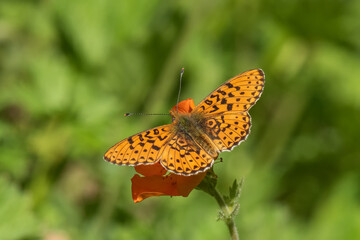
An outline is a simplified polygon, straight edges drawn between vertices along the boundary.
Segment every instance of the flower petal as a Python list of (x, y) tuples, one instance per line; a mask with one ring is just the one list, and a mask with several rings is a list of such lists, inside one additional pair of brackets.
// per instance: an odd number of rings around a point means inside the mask
[(176, 178), (177, 185), (177, 189), (178, 193), (182, 196), (187, 197), (192, 190), (198, 185), (200, 184), (200, 183), (206, 175), (206, 172), (203, 172), (198, 174), (190, 176), (185, 176), (173, 174), (173, 177)]
[(137, 172), (144, 176), (150, 176), (157, 175), (161, 176), (166, 174), (167, 170), (160, 164), (160, 161), (159, 161), (154, 164), (148, 165), (142, 165), (136, 166), (134, 167), (136, 171)]
[(132, 182), (132, 194), (134, 203), (139, 202), (149, 197), (156, 196), (161, 196), (165, 195), (170, 196), (182, 196), (187, 197), (192, 190), (199, 184), (206, 174), (207, 173), (201, 173), (196, 175), (190, 176), (186, 176), (171, 174), (164, 176), (155, 175), (142, 177), (136, 174), (131, 180)]
[(195, 107), (195, 105), (193, 99), (189, 99), (191, 98), (184, 100), (180, 102), (176, 105), (170, 110), (170, 113), (176, 113), (178, 109), (179, 114), (180, 113), (190, 113)]

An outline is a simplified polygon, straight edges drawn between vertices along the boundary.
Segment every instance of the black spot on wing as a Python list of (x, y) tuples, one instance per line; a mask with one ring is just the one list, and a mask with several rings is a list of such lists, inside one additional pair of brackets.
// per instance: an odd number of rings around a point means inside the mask
[(233, 88), (234, 86), (230, 83), (229, 83), (224, 84), (230, 88)]
[(217, 102), (221, 99), (220, 98), (218, 94), (214, 95), (213, 94), (209, 96), (211, 97), (209, 98), (216, 98), (216, 102)]
[(149, 137), (150, 131), (146, 131), (145, 137), (150, 138), (152, 137), (150, 135)]
[(217, 92), (223, 95), (226, 95), (226, 92), (219, 89), (218, 91), (217, 89)]
[(219, 109), (215, 104), (212, 108), (214, 109), (209, 112), (210, 113), (211, 113), (215, 112)]
[(158, 139), (162, 141), (167, 138), (167, 135), (164, 135), (164, 137), (158, 136)]
[(214, 103), (210, 100), (206, 99), (204, 102), (208, 105), (212, 105), (210, 104)]
[(133, 144), (134, 142), (132, 139), (132, 137), (129, 137), (127, 140), (129, 144)]
[(153, 145), (152, 148), (153, 149), (157, 151), (161, 150), (159, 149), (161, 148), (155, 145)]

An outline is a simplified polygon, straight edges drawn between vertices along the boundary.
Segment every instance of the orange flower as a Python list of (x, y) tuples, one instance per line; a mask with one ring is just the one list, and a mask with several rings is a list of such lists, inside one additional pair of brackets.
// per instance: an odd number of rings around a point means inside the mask
[[(157, 163), (150, 165), (144, 165), (136, 166), (135, 169), (138, 173), (142, 174), (143, 176), (136, 174), (134, 176), (131, 180), (132, 182), (132, 195), (134, 203), (139, 202), (149, 197), (156, 196), (180, 196), (187, 197), (194, 188), (202, 181), (206, 174), (206, 171), (195, 175), (189, 176), (178, 175), (173, 173), (167, 174), (166, 168), (163, 168), (159, 161)], [(188, 99), (183, 101), (178, 104), (178, 110), (176, 106), (174, 106), (171, 111), (177, 111), (184, 113), (191, 112), (195, 106), (192, 99)]]
[(200, 183), (205, 176), (207, 172), (200, 173), (196, 175), (188, 176), (179, 175), (172, 173), (165, 175), (166, 171), (158, 161), (155, 165), (148, 165), (136, 166), (135, 169), (139, 174), (145, 175), (142, 177), (136, 173), (132, 179), (132, 195), (134, 203), (139, 202), (149, 197), (156, 196), (161, 196), (165, 195), (170, 196), (180, 196), (187, 197), (192, 190)]
[(170, 111), (170, 113), (178, 111), (180, 113), (190, 113), (195, 107), (195, 105), (193, 99), (189, 99), (191, 98), (184, 100), (179, 103), (173, 107)]

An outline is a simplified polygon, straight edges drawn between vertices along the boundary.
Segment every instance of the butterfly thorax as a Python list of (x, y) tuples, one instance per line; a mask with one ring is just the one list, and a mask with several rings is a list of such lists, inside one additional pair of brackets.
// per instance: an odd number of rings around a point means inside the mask
[(179, 113), (174, 116), (173, 124), (175, 132), (182, 135), (186, 138), (193, 141), (209, 154), (212, 158), (216, 159), (219, 153), (219, 151), (213, 143), (210, 137), (206, 133), (206, 129), (205, 120), (201, 114), (193, 113), (187, 113), (185, 114)]

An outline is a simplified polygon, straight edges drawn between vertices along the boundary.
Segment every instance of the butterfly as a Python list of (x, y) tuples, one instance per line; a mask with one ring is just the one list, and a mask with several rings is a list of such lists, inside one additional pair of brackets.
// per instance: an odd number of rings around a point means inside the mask
[(230, 79), (215, 90), (196, 106), (191, 98), (179, 103), (170, 110), (170, 114), (172, 117), (172, 123), (147, 130), (129, 137), (117, 143), (106, 152), (104, 156), (105, 160), (115, 164), (133, 166), (160, 163), (167, 170), (176, 174), (183, 175), (193, 175), (207, 170), (211, 167), (221, 151), (230, 151), (236, 146), (246, 139), (249, 133), (251, 125), (251, 118), (248, 112), (251, 107), (257, 102), (263, 92), (265, 79), (264, 72), (260, 69), (253, 69), (240, 74)]

